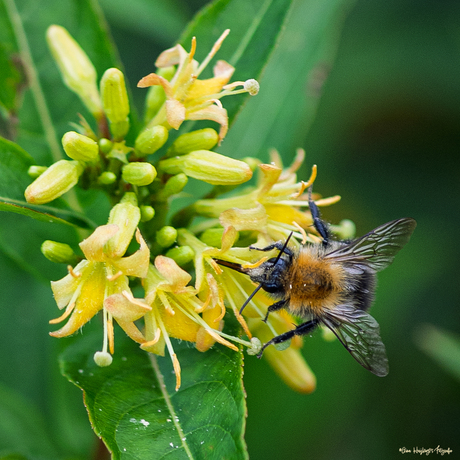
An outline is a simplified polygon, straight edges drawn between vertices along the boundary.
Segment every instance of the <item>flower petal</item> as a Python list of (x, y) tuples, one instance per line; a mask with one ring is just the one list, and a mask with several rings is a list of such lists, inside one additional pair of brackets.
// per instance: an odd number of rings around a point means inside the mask
[(183, 104), (179, 101), (175, 99), (168, 99), (166, 102), (166, 112), (167, 120), (170, 126), (175, 129), (178, 129), (186, 118), (186, 110)]
[(135, 299), (125, 291), (123, 294), (114, 294), (108, 297), (104, 301), (104, 308), (111, 313), (114, 318), (119, 322), (121, 321), (126, 322), (133, 322), (144, 316), (147, 312), (151, 310), (151, 307), (146, 304), (140, 299)]
[(135, 253), (130, 256), (122, 258), (112, 262), (113, 266), (122, 272), (127, 276), (135, 276), (141, 278), (145, 278), (147, 275), (149, 265), (150, 251), (138, 228), (136, 231), (136, 241), (140, 244), (140, 248)]
[(89, 237), (82, 241), (79, 245), (85, 256), (88, 261), (95, 262), (101, 262), (105, 260), (105, 257), (103, 249), (108, 240), (119, 231), (118, 225), (109, 224), (107, 225), (99, 226)]
[(254, 208), (246, 209), (232, 208), (225, 211), (220, 215), (219, 220), (222, 226), (225, 228), (232, 225), (237, 231), (246, 230), (256, 230), (263, 231), (267, 222), (267, 216), (264, 205), (258, 204)]
[(81, 282), (81, 290), (69, 321), (60, 329), (49, 334), (54, 337), (64, 337), (72, 334), (92, 318), (98, 311), (102, 309), (105, 291), (105, 271), (103, 265), (98, 263), (94, 263), (89, 266), (82, 277)]
[(191, 275), (184, 270), (180, 268), (174, 260), (168, 257), (162, 256), (160, 255), (155, 258), (155, 266), (161, 275), (168, 281), (171, 286), (175, 286), (179, 288), (185, 287), (189, 283), (192, 278)]
[(186, 112), (186, 118), (190, 120), (211, 120), (216, 122), (220, 124), (221, 128), (219, 132), (219, 139), (222, 140), (225, 136), (227, 132), (228, 128), (228, 117), (226, 109), (223, 108), (216, 105), (212, 105), (196, 111), (191, 110)]
[[(53, 292), (55, 300), (57, 304), (59, 309), (61, 309), (68, 305), (72, 298), (81, 281), (81, 277), (75, 277), (70, 273), (63, 278), (57, 281), (51, 281), (51, 288)], [(88, 261), (84, 260), (77, 265), (73, 271), (75, 273), (81, 273), (88, 264)]]

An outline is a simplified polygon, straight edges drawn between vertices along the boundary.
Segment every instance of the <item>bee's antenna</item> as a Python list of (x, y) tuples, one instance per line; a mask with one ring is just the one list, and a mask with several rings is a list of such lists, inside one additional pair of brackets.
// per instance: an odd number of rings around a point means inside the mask
[(273, 264), (273, 267), (276, 266), (276, 265), (280, 258), (282, 254), (285, 250), (287, 246), (289, 241), (293, 234), (293, 232), (291, 232), (287, 238), (282, 248), (278, 254)]
[(329, 232), (325, 223), (321, 220), (320, 215), (319, 209), (315, 203), (312, 199), (312, 186), (310, 186), (308, 190), (308, 198), (310, 211), (313, 219), (313, 224), (315, 228), (323, 239), (323, 246), (327, 246), (329, 241)]
[(240, 309), (239, 314), (241, 315), (243, 310), (246, 306), (260, 289), (261, 289), (262, 285), (263, 284), (259, 284), (256, 288), (244, 303), (242, 307)]
[[(274, 268), (281, 257), (282, 253), (284, 252), (293, 233), (292, 231), (287, 238), (282, 248), (279, 252), (273, 264)], [(244, 303), (239, 312), (241, 314), (243, 310), (246, 306), (251, 300), (257, 292), (261, 289), (262, 285), (263, 284), (259, 284), (249, 297)]]

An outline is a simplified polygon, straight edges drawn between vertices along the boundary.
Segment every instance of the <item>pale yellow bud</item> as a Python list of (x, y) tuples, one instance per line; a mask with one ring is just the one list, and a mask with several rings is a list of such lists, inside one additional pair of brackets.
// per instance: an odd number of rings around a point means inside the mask
[(83, 171), (83, 166), (77, 161), (60, 160), (52, 165), (32, 183), (28, 186), (25, 192), (25, 197), (28, 203), (35, 204), (42, 204), (47, 203), (59, 197), (73, 187), (78, 181), (79, 177)]
[(97, 120), (102, 116), (102, 105), (96, 82), (96, 70), (86, 54), (68, 32), (65, 28), (55, 25), (51, 25), (48, 29), (46, 34), (48, 45), (57, 64), (65, 84), (78, 95), (84, 104)]
[(105, 71), (100, 84), (101, 94), (104, 111), (110, 123), (110, 128), (115, 139), (119, 140), (123, 139), (129, 129), (129, 121), (128, 116), (130, 111), (128, 98), (123, 73), (119, 70), (115, 68), (111, 68)]
[(110, 212), (108, 224), (114, 224), (118, 226), (119, 230), (106, 244), (105, 251), (106, 255), (111, 258), (123, 257), (132, 239), (139, 222), (141, 213), (139, 207), (133, 204), (127, 199), (114, 206)]
[(69, 157), (73, 159), (88, 162), (93, 162), (98, 159), (99, 151), (98, 143), (88, 137), (73, 131), (65, 133), (62, 139), (62, 143), (64, 150)]
[(236, 185), (248, 181), (252, 176), (252, 172), (249, 166), (245, 162), (233, 159), (211, 151), (203, 150), (198, 150), (182, 156), (160, 161), (159, 165), (166, 173), (175, 174), (182, 172), (188, 176), (215, 185)]
[(172, 144), (168, 151), (169, 156), (180, 154), (185, 154), (193, 151), (202, 150), (210, 150), (219, 142), (219, 134), (213, 128), (205, 128), (180, 135)]
[(74, 264), (76, 260), (76, 256), (72, 248), (67, 244), (57, 242), (49, 240), (47, 240), (42, 243), (41, 250), (42, 254), (49, 260), (53, 262), (58, 263)]
[(122, 178), (128, 183), (138, 186), (143, 186), (148, 185), (153, 182), (157, 174), (156, 170), (150, 163), (144, 162), (134, 162), (123, 166), (122, 171)]
[(169, 132), (163, 125), (157, 125), (152, 127), (144, 129), (137, 138), (135, 142), (135, 149), (144, 155), (151, 154), (155, 152), (163, 146), (166, 142), (168, 138)]

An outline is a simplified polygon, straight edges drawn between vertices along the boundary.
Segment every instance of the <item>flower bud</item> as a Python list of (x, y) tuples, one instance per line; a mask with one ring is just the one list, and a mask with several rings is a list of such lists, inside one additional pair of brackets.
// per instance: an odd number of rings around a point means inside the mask
[(158, 197), (159, 200), (165, 200), (171, 196), (180, 192), (184, 188), (188, 181), (188, 179), (186, 175), (182, 173), (170, 177), (163, 188), (164, 189), (159, 192)]
[(252, 176), (252, 172), (249, 166), (242, 161), (236, 160), (217, 153), (205, 150), (198, 150), (185, 155), (172, 158), (166, 160), (160, 161), (159, 165), (166, 173), (175, 174), (182, 172), (188, 176), (214, 185), (236, 185), (248, 181)]
[(141, 221), (143, 222), (147, 222), (154, 218), (155, 212), (154, 207), (145, 205), (140, 207), (141, 215)]
[(123, 73), (119, 70), (115, 68), (111, 68), (105, 71), (100, 84), (101, 94), (104, 111), (110, 123), (111, 131), (115, 139), (119, 140), (123, 139), (129, 129), (129, 121), (128, 117), (130, 109)]
[(97, 120), (102, 117), (102, 105), (96, 82), (96, 70), (86, 54), (68, 32), (67, 30), (60, 26), (52, 25), (47, 29), (47, 37), (48, 45), (57, 64), (65, 84), (78, 95), (84, 104)]
[(25, 197), (27, 202), (33, 204), (42, 204), (47, 203), (59, 197), (73, 187), (78, 181), (79, 177), (83, 171), (83, 166), (77, 161), (60, 160), (52, 165), (32, 183), (26, 188)]
[(165, 226), (160, 229), (160, 230), (156, 232), (156, 241), (161, 247), (166, 248), (171, 246), (176, 241), (177, 237), (177, 230), (173, 227), (169, 226)]
[(45, 166), (33, 165), (29, 167), (28, 171), (28, 175), (32, 178), (34, 179), (38, 177), (42, 174), (47, 170), (47, 167)]
[(204, 231), (200, 238), (201, 242), (202, 240), (206, 245), (217, 248), (221, 248), (222, 241), (222, 237), (224, 233), (224, 228), (211, 228)]
[(145, 155), (154, 153), (163, 146), (166, 142), (168, 138), (169, 132), (164, 126), (160, 125), (156, 125), (145, 129), (140, 133), (135, 142), (135, 149), (141, 153)]
[(131, 194), (126, 194), (124, 198), (128, 195), (130, 196), (126, 200), (119, 203), (111, 209), (109, 217), (108, 224), (114, 224), (119, 227), (119, 231), (106, 243), (105, 252), (108, 257), (113, 258), (122, 257), (125, 253), (131, 241), (140, 220), (140, 211), (139, 207), (130, 202)]
[(148, 185), (153, 182), (157, 174), (156, 170), (150, 163), (144, 162), (134, 162), (123, 166), (122, 171), (122, 178), (128, 183), (138, 186), (143, 186)]
[(180, 246), (169, 249), (166, 253), (166, 256), (174, 260), (179, 266), (183, 266), (193, 260), (195, 254), (193, 250), (190, 246)]
[(93, 162), (98, 159), (99, 153), (98, 143), (88, 137), (71, 130), (70, 132), (65, 133), (62, 139), (62, 143), (64, 150), (69, 157), (73, 159), (88, 162)]
[(112, 150), (113, 146), (113, 142), (108, 139), (104, 138), (100, 138), (98, 142), (100, 150), (105, 154), (107, 154)]
[(199, 130), (193, 131), (179, 136), (172, 144), (168, 151), (168, 156), (184, 154), (199, 150), (210, 150), (219, 142), (219, 134), (213, 128), (206, 128)]
[(74, 264), (76, 260), (76, 256), (73, 250), (69, 245), (49, 240), (47, 240), (42, 243), (41, 247), (41, 251), (46, 258), (52, 262), (70, 264)]
[(99, 176), (97, 180), (99, 184), (104, 185), (110, 185), (114, 183), (117, 179), (117, 177), (114, 172), (106, 171)]

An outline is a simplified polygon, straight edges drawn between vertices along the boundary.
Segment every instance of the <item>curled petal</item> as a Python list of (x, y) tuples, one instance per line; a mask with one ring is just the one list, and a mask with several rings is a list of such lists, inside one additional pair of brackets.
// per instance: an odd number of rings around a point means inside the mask
[(158, 57), (155, 63), (155, 66), (160, 68), (167, 67), (178, 64), (184, 60), (188, 54), (182, 46), (179, 44), (162, 52)]
[(140, 248), (133, 254), (131, 256), (125, 257), (113, 262), (114, 267), (123, 272), (124, 275), (130, 276), (134, 276), (142, 278), (146, 277), (147, 275), (149, 265), (150, 251), (138, 228), (136, 231), (136, 241), (140, 244)]
[(223, 108), (216, 105), (211, 105), (200, 110), (187, 112), (187, 119), (194, 120), (211, 120), (216, 122), (220, 124), (221, 126), (219, 133), (220, 141), (224, 138), (227, 132), (228, 128), (228, 117), (226, 109)]
[(218, 60), (216, 64), (213, 69), (214, 76), (217, 77), (226, 79), (226, 83), (223, 84), (225, 84), (229, 81), (234, 72), (235, 68), (227, 62), (223, 60)]
[[(70, 273), (60, 280), (51, 282), (51, 286), (54, 296), (54, 297), (59, 309), (61, 309), (67, 306), (71, 300), (80, 283), (80, 278), (74, 276)], [(78, 273), (82, 272), (84, 268), (88, 265), (88, 261), (84, 260), (77, 265), (73, 271)]]
[(128, 292), (124, 291), (123, 294), (114, 294), (108, 297), (104, 301), (104, 306), (119, 323), (121, 321), (126, 322), (133, 322), (144, 316), (147, 312), (151, 310), (151, 307), (139, 299), (134, 299)]
[(167, 97), (170, 98), (174, 97), (173, 91), (169, 81), (165, 79), (165, 78), (154, 73), (152, 73), (142, 78), (139, 82), (137, 86), (143, 88), (157, 85), (162, 86), (164, 90)]
[(174, 260), (168, 257), (162, 256), (157, 256), (155, 259), (155, 266), (160, 273), (172, 286), (181, 287), (185, 287), (190, 281), (192, 277), (186, 271), (181, 269)]
[(258, 203), (255, 208), (246, 209), (232, 208), (225, 211), (220, 215), (219, 220), (223, 227), (233, 226), (237, 231), (244, 230), (259, 230), (265, 228), (267, 220), (267, 215), (264, 206)]
[(101, 262), (105, 260), (104, 249), (104, 245), (108, 242), (110, 238), (116, 234), (119, 230), (118, 226), (113, 224), (109, 224), (107, 225), (99, 226), (89, 237), (82, 241), (79, 245), (85, 256), (88, 261), (95, 262)]
[(238, 237), (239, 236), (237, 230), (232, 226), (230, 225), (225, 228), (222, 238), (221, 251), (221, 253), (225, 252), (231, 248), (236, 241)]

